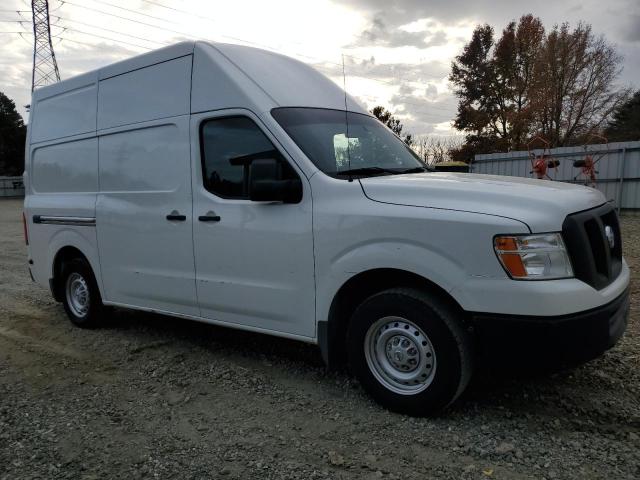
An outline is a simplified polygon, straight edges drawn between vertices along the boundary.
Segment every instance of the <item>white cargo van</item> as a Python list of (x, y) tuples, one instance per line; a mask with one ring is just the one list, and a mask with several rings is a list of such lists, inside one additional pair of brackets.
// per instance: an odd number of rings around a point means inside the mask
[(602, 353), (619, 339), (627, 325), (629, 270), (622, 256), (619, 223), (614, 209), (597, 190), (555, 182), (479, 175), (432, 172), (394, 135), (332, 82), (307, 65), (271, 52), (233, 45), (184, 42), (34, 91), (27, 149), (24, 214), (30, 272), (37, 283), (48, 286), (76, 326), (95, 326), (111, 306), (149, 311), (316, 343), (329, 366), (346, 362), (367, 390), (385, 407), (416, 415), (432, 413), (452, 403), (466, 387), (478, 355), (504, 345), (531, 352), (535, 359), (549, 356), (551, 348), (585, 358)]

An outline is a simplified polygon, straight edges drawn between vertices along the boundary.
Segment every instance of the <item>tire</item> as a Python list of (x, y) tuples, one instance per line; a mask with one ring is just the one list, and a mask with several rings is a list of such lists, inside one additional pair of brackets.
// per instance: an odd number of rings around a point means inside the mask
[(67, 262), (63, 265), (61, 279), (61, 287), (64, 308), (68, 317), (74, 325), (83, 328), (93, 328), (100, 325), (104, 316), (105, 310), (97, 284), (91, 268), (86, 260), (80, 258), (76, 258)]
[(552, 160), (549, 160), (547, 163), (548, 168), (556, 168), (560, 165), (560, 161), (556, 159)]
[(347, 345), (350, 368), (367, 392), (379, 403), (390, 410), (414, 416), (426, 416), (435, 414), (453, 403), (465, 389), (472, 375), (474, 358), (472, 337), (463, 326), (460, 315), (445, 302), (433, 295), (412, 288), (396, 288), (383, 291), (368, 298), (354, 312), (347, 333)]
[(574, 168), (580, 168), (584, 167), (586, 162), (585, 161), (584, 159), (579, 159), (581, 160), (575, 160), (573, 163)]

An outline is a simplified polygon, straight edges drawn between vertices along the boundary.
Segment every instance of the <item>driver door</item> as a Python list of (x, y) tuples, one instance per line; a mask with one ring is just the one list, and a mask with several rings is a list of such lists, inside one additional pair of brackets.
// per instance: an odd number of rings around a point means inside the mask
[[(243, 110), (226, 111), (193, 115), (191, 119), (193, 172), (193, 211), (194, 251), (196, 270), (196, 289), (201, 316), (210, 320), (293, 336), (310, 338), (315, 336), (315, 294), (311, 195), (307, 179), (283, 153), (278, 143), (254, 115)], [(288, 169), (302, 180), (303, 197), (299, 203), (255, 202), (248, 199), (248, 165), (229, 161), (233, 158), (246, 157), (273, 149)]]

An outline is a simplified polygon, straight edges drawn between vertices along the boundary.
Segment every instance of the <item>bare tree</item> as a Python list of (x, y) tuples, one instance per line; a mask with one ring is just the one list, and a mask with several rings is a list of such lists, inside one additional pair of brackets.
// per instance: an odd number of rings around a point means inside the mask
[(464, 138), (461, 136), (451, 136), (447, 137), (437, 136), (421, 136), (414, 140), (412, 147), (417, 154), (425, 163), (430, 165), (447, 161), (452, 160), (452, 152), (457, 149), (463, 144)]
[(551, 141), (553, 145), (568, 145), (580, 140), (585, 136), (601, 129), (616, 108), (628, 98), (628, 90), (614, 90), (615, 81), (621, 70), (622, 57), (601, 37), (595, 37), (590, 25), (580, 23), (572, 32), (567, 23), (555, 28), (549, 33), (537, 63), (534, 93), (537, 99), (536, 122), (540, 133)]

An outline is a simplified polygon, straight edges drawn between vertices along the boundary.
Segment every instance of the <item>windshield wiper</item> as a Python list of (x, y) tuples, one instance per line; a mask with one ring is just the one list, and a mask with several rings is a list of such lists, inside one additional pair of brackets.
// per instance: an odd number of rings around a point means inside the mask
[(364, 167), (344, 170), (336, 172), (336, 175), (356, 175), (389, 174), (394, 175), (415, 173), (419, 173), (423, 172), (428, 171), (428, 167), (414, 167), (407, 169), (395, 169), (385, 168), (377, 166), (372, 166), (368, 167)]
[(361, 175), (384, 174), (391, 174), (395, 175), (403, 172), (396, 170), (375, 166), (365, 167), (343, 170), (336, 172), (336, 175)]
[(425, 166), (426, 167), (418, 166), (420, 167), (415, 167), (404, 170), (399, 171), (396, 173), (404, 174), (415, 173), (419, 173), (427, 171), (431, 171), (430, 170), (429, 168)]

